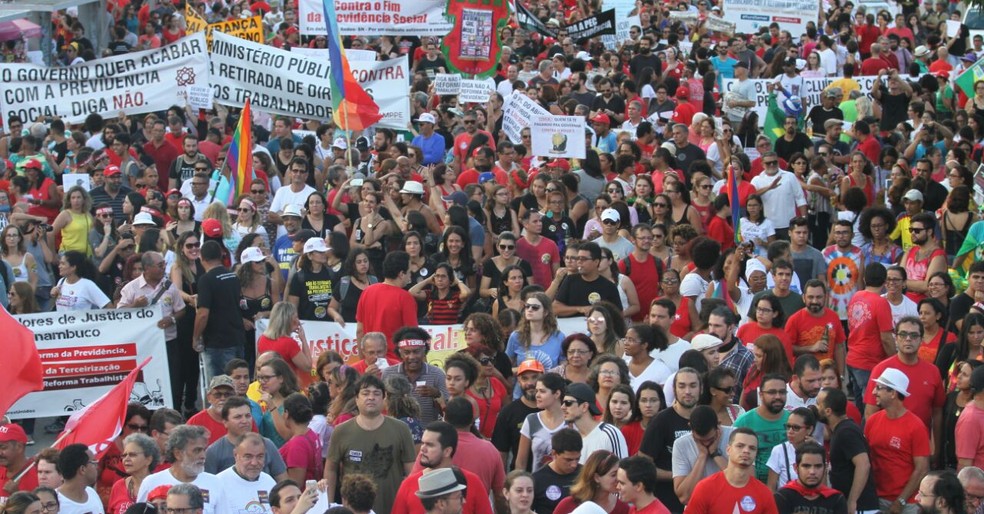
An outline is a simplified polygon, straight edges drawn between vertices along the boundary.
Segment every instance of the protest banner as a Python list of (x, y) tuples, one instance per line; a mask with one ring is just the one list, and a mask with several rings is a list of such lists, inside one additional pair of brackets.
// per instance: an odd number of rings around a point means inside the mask
[(529, 31), (538, 33), (544, 36), (554, 38), (558, 38), (558, 34), (549, 28), (527, 8), (521, 2), (515, 1), (515, 11), (517, 22), (521, 27)]
[(457, 74), (453, 74), (437, 73), (434, 81), (435, 93), (438, 95), (455, 95), (460, 92), (462, 77)]
[(582, 42), (597, 36), (606, 35), (616, 35), (615, 10), (608, 10), (598, 14), (579, 20), (563, 28), (576, 44)]
[(550, 115), (550, 113), (522, 92), (514, 91), (504, 100), (503, 111), (502, 126), (503, 130), (511, 141), (515, 144), (522, 144), (521, 130), (531, 126), (533, 117), (540, 115)]
[[(814, 77), (812, 78), (803, 78), (803, 91), (799, 93), (804, 105), (804, 113), (808, 113), (810, 108), (821, 104), (821, 95), (825, 88), (839, 77)], [(776, 79), (751, 79), (754, 85), (756, 94), (755, 99), (757, 105), (753, 108), (759, 116), (759, 123), (763, 125), (768, 107), (768, 98), (767, 85)], [(870, 93), (877, 78), (876, 76), (854, 76), (854, 80), (858, 83), (861, 93), (866, 95)], [(725, 93), (731, 91), (738, 79), (723, 79)], [(903, 79), (907, 80), (909, 75), (900, 75)]]
[(13, 419), (48, 417), (68, 415), (93, 402), (122, 380), (146, 358), (151, 357), (150, 363), (143, 368), (131, 395), (131, 401), (139, 402), (151, 409), (172, 405), (168, 363), (163, 330), (156, 326), (161, 317), (159, 306), (153, 308), (51, 312), (13, 316), (17, 321), (34, 332), (36, 345), (42, 362), (44, 389), (27, 395), (14, 404), (6, 415)]
[(759, 28), (767, 27), (774, 22), (778, 23), (781, 30), (787, 30), (794, 34), (800, 34), (806, 31), (807, 23), (816, 20), (818, 7), (816, 1), (806, 0), (723, 0), (723, 11), (726, 15), (728, 20), (736, 24), (736, 32), (749, 34), (758, 32)]
[(671, 20), (678, 21), (682, 23), (691, 24), (696, 24), (699, 18), (698, 12), (686, 11), (680, 11), (674, 10), (669, 12), (669, 17)]
[(470, 103), (478, 103), (485, 104), (489, 99), (496, 86), (494, 79), (489, 78), (485, 79), (462, 79), (460, 85), (460, 90), (458, 98), (459, 102)]
[(734, 35), (736, 28), (736, 24), (721, 17), (709, 14), (705, 21), (705, 28), (709, 31), (717, 32), (728, 35)]
[(636, 4), (635, 0), (602, 0), (602, 10), (614, 10), (617, 19), (622, 19), (628, 17), (630, 13), (636, 9)]
[[(329, 85), (329, 61), (310, 58), (298, 53), (281, 50), (216, 32), (211, 54), (213, 75), (211, 76), (214, 102), (240, 108), (249, 96), (253, 109), (270, 113), (322, 120), (331, 118), (331, 93)], [(407, 57), (401, 57), (381, 62), (354, 61), (350, 63), (353, 75), (380, 107), (383, 118), (379, 126), (404, 129), (410, 121)]]
[[(447, 4), (446, 0), (341, 0), (335, 2), (335, 7), (339, 29), (342, 35), (372, 36), (377, 37), (381, 35), (404, 36), (445, 36), (453, 24), (443, 16)], [(298, 15), (301, 34), (306, 36), (327, 35), (324, 18), (322, 0), (298, 0)]]
[(540, 115), (533, 118), (531, 128), (532, 152), (534, 156), (542, 156), (550, 158), (584, 158), (586, 150), (584, 142), (585, 126), (585, 118), (581, 116), (564, 116)]
[(265, 38), (262, 17), (257, 16), (241, 19), (228, 20), (209, 24), (188, 4), (185, 10), (185, 15), (187, 22), (186, 34), (192, 34), (204, 31), (208, 47), (211, 47), (213, 31), (218, 31), (244, 39), (260, 43), (264, 43)]
[[(327, 61), (330, 57), (328, 48), (314, 48), (299, 46), (290, 48), (291, 52), (300, 54), (315, 59)], [(364, 61), (369, 62), (376, 61), (376, 52), (370, 50), (350, 49), (346, 49), (345, 53), (350, 63), (353, 62)]]
[(130, 115), (165, 110), (174, 105), (186, 105), (189, 87), (208, 85), (209, 81), (209, 64), (204, 35), (199, 33), (156, 49), (105, 58), (70, 67), (48, 67), (29, 64), (0, 64), (0, 112), (5, 120), (14, 114), (25, 120), (34, 120), (44, 117), (59, 117), (67, 123), (82, 123), (89, 114), (99, 114), (108, 119), (115, 119), (121, 112)]

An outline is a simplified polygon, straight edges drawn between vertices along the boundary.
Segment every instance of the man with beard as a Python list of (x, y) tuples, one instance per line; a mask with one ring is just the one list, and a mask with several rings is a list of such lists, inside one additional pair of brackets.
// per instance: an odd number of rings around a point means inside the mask
[(727, 466), (726, 447), (732, 428), (721, 426), (714, 409), (707, 405), (699, 405), (693, 409), (690, 419), (691, 432), (677, 439), (673, 445), (673, 484), (677, 495), (683, 503), (688, 503), (695, 486), (702, 480), (722, 470)]
[[(478, 134), (483, 134), (487, 137), (488, 145), (495, 151), (495, 143), (491, 134), (486, 131), (479, 128), (475, 111), (470, 111), (466, 112), (462, 120), (465, 130), (454, 138), (453, 154), (455, 162), (458, 164), (458, 169), (464, 169), (469, 156), (466, 153), (471, 144), (473, 138)], [(494, 160), (494, 153), (492, 158)]]
[(920, 213), (911, 217), (909, 231), (911, 235), (913, 245), (902, 258), (900, 263), (906, 270), (908, 278), (905, 283), (906, 289), (906, 296), (917, 303), (927, 296), (929, 278), (938, 272), (945, 272), (947, 268), (946, 252), (941, 248), (934, 234), (937, 227), (935, 214), (930, 211)]
[(601, 248), (597, 243), (587, 242), (578, 247), (578, 274), (569, 276), (562, 282), (558, 289), (553, 306), (554, 313), (558, 317), (568, 317), (589, 314), (593, 304), (600, 300), (610, 301), (621, 310), (622, 306), (617, 286), (600, 275), (599, 270), (600, 261), (602, 256)]
[(728, 464), (724, 470), (703, 480), (698, 484), (684, 514), (708, 514), (724, 512), (732, 512), (774, 514), (778, 512), (773, 494), (765, 484), (755, 478), (755, 465), (761, 452), (754, 430), (744, 427), (739, 427), (732, 432), (727, 446)]
[(382, 371), (382, 380), (391, 375), (404, 375), (410, 383), (416, 385), (411, 393), (420, 405), (420, 414), (418, 418), (422, 423), (429, 423), (438, 419), (439, 413), (438, 399), (446, 400), (448, 396), (444, 372), (438, 367), (427, 363), (427, 355), (431, 338), (427, 331), (418, 327), (404, 327), (397, 331), (392, 338), (402, 362), (395, 366), (391, 366)]
[(826, 306), (827, 286), (816, 278), (805, 282), (803, 298), (806, 308), (797, 311), (787, 318), (784, 329), (792, 346), (793, 356), (812, 355), (819, 360), (831, 358), (835, 360), (835, 367), (839, 375), (843, 377), (844, 370), (845, 346), (846, 335), (837, 313)]
[(268, 449), (263, 437), (253, 432), (246, 432), (234, 449), (235, 465), (216, 475), (217, 480), (221, 483), (226, 500), (217, 510), (217, 514), (237, 514), (241, 512), (270, 512), (269, 493), (277, 482), (269, 475), (263, 471)]
[(184, 136), (182, 143), (182, 148), (183, 152), (179, 157), (175, 159), (173, 164), (169, 169), (168, 175), (169, 179), (168, 186), (168, 190), (176, 189), (180, 190), (182, 185), (193, 177), (196, 173), (195, 165), (202, 160), (207, 160), (204, 155), (199, 152), (198, 147), (198, 139), (194, 136), (189, 134)]
[[(919, 354), (924, 328), (919, 319), (912, 316), (901, 317), (895, 327), (895, 339), (896, 353), (876, 365), (872, 370), (872, 376), (880, 376), (888, 367), (902, 371), (909, 379), (910, 387), (903, 403), (908, 411), (916, 415), (934, 436), (936, 447), (935, 455), (942, 455), (943, 425), (943, 408), (946, 398), (944, 387), (938, 368), (934, 365), (920, 358)], [(866, 420), (880, 410), (876, 398), (874, 382), (868, 382), (864, 398), (865, 406), (864, 415)]]
[(842, 219), (835, 222), (832, 231), (834, 244), (827, 247), (821, 253), (826, 265), (826, 281), (834, 291), (831, 295), (830, 304), (841, 320), (847, 320), (847, 306), (852, 296), (862, 288), (861, 274), (864, 268), (864, 256), (860, 248), (852, 244), (853, 232), (853, 223), (849, 220)]
[(967, 495), (959, 479), (953, 471), (946, 470), (944, 471), (932, 471), (927, 474), (920, 483), (916, 497), (921, 513), (926, 514), (961, 514), (968, 512), (964, 508)]
[(759, 400), (757, 408), (741, 415), (734, 423), (734, 427), (738, 428), (742, 427), (751, 429), (758, 435), (758, 454), (755, 459), (755, 473), (757, 478), (764, 483), (768, 477), (768, 471), (767, 462), (773, 447), (783, 443), (786, 439), (785, 425), (789, 416), (789, 411), (785, 410), (787, 391), (786, 379), (784, 375), (776, 373), (770, 373), (763, 377), (759, 391)]
[(742, 390), (741, 385), (744, 381), (747, 373), (754, 361), (754, 355), (738, 338), (735, 334), (735, 328), (737, 324), (737, 320), (733, 312), (727, 307), (721, 306), (714, 308), (708, 317), (707, 332), (721, 340), (723, 344), (718, 348), (719, 356), (718, 366), (732, 370), (736, 376), (735, 398), (741, 398)]
[(563, 413), (565, 424), (578, 431), (582, 438), (581, 464), (585, 463), (587, 459), (594, 451), (601, 450), (609, 451), (617, 457), (622, 458), (628, 456), (627, 444), (623, 435), (619, 429), (613, 425), (596, 419), (601, 413), (597, 406), (596, 394), (587, 384), (579, 383), (573, 383), (568, 385), (565, 391), (561, 409)]
[(700, 373), (694, 368), (685, 367), (680, 369), (674, 376), (673, 387), (675, 399), (670, 408), (660, 411), (647, 427), (638, 453), (651, 457), (657, 469), (655, 495), (671, 512), (679, 512), (683, 510), (683, 506), (674, 489), (672, 473), (672, 450), (676, 440), (690, 433), (690, 417), (701, 395), (702, 386)]
[(797, 480), (792, 481), (775, 493), (775, 499), (779, 514), (791, 514), (799, 512), (808, 512), (816, 514), (836, 514), (848, 512), (844, 495), (835, 489), (826, 486), (825, 478), (826, 466), (826, 455), (823, 447), (814, 442), (805, 442), (796, 450), (795, 469), (798, 475)]
[[(490, 440), (500, 452), (504, 469), (515, 469), (515, 458), (518, 453), (520, 438), (520, 429), (528, 415), (540, 411), (536, 406), (536, 389), (537, 381), (544, 372), (543, 364), (535, 359), (527, 359), (520, 364), (516, 374), (521, 394), (519, 401), (511, 402), (501, 409), (496, 419), (495, 426)], [(512, 454), (512, 460), (508, 457)]]
[(662, 75), (662, 65), (658, 56), (652, 54), (652, 48), (655, 44), (652, 36), (647, 35), (640, 38), (637, 47), (637, 54), (632, 57), (629, 64), (630, 75), (638, 77), (645, 68), (651, 68), (656, 76)]
[(609, 129), (612, 125), (612, 120), (616, 124), (620, 125), (625, 112), (626, 105), (624, 98), (617, 93), (614, 83), (609, 79), (606, 78), (599, 81), (596, 87), (599, 95), (594, 98), (591, 108), (591, 119), (593, 120), (604, 114), (609, 120)]
[[(881, 375), (874, 375), (876, 405), (882, 409), (869, 417), (864, 427), (864, 435), (870, 446), (871, 469), (880, 508), (895, 514), (910, 510), (905, 507), (914, 501), (919, 484), (928, 470), (930, 454), (929, 433), (922, 421), (904, 406), (904, 399), (909, 396), (910, 381), (904, 372), (894, 368), (885, 368)], [(920, 338), (919, 331), (913, 331), (910, 323), (899, 323), (900, 328), (907, 333), (904, 337)]]
[(204, 472), (208, 433), (204, 427), (193, 425), (182, 425), (172, 429), (165, 447), (165, 459), (173, 463), (170, 468), (151, 475), (144, 479), (137, 494), (137, 502), (145, 502), (150, 491), (159, 486), (164, 485), (191, 484), (196, 486), (202, 491), (204, 499), (204, 514), (217, 514), (217, 510), (222, 503), (223, 484), (214, 475)]
[(869, 449), (861, 428), (847, 416), (848, 398), (841, 389), (823, 388), (817, 398), (817, 420), (827, 425), (830, 433), (830, 485), (846, 496), (850, 512), (876, 512), (878, 507), (878, 502), (871, 473), (871, 465), (869, 455)]
[(819, 361), (812, 355), (802, 355), (795, 360), (793, 368), (793, 375), (787, 387), (786, 409), (791, 411), (796, 408), (815, 405), (817, 396), (821, 387), (821, 374)]
[(435, 128), (437, 121), (436, 117), (432, 113), (425, 112), (418, 117), (419, 133), (411, 142), (412, 145), (421, 148), (423, 153), (421, 163), (426, 166), (433, 165), (443, 162), (446, 148), (445, 141), (442, 135), (435, 132)]
[(105, 179), (103, 185), (93, 188), (90, 192), (93, 205), (107, 204), (112, 207), (113, 220), (118, 224), (126, 223), (127, 219), (127, 215), (123, 210), (123, 203), (126, 197), (132, 190), (123, 184), (122, 172), (115, 166), (108, 166), (103, 171), (103, 175)]
[(454, 466), (452, 460), (457, 449), (459, 435), (457, 430), (449, 423), (442, 421), (435, 421), (426, 426), (422, 436), (419, 459), (422, 470), (411, 474), (404, 480), (397, 491), (394, 504), (390, 514), (406, 514), (424, 512), (418, 494), (420, 477), (442, 469), (450, 469), (463, 476), (467, 486), (462, 510), (462, 514), (492, 514), (491, 506), (488, 497), (488, 488), (484, 486), (479, 476), (467, 470)]
[(481, 178), (488, 173), (492, 173), (497, 184), (507, 184), (509, 179), (505, 172), (500, 169), (494, 169), (495, 152), (487, 147), (483, 146), (475, 149), (472, 153), (472, 167), (461, 172), (456, 180), (456, 184), (463, 190), (467, 185), (479, 183)]
[(596, 95), (587, 89), (587, 76), (585, 72), (581, 71), (577, 71), (572, 73), (568, 80), (572, 91), (570, 96), (577, 101), (579, 105), (583, 105), (589, 107), (593, 104)]

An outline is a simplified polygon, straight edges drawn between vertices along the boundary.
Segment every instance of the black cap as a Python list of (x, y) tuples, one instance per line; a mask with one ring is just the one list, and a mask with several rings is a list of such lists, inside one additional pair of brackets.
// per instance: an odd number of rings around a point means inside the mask
[(370, 143), (369, 139), (364, 136), (358, 138), (355, 145), (357, 149), (361, 152), (368, 151), (370, 147)]
[(587, 384), (581, 383), (573, 383), (568, 385), (565, 391), (565, 396), (570, 396), (576, 399), (580, 405), (580, 403), (588, 403), (590, 413), (596, 416), (602, 414), (596, 403), (596, 396), (593, 390)]
[(783, 66), (790, 66), (795, 67), (796, 65), (796, 59), (794, 58), (787, 58), (784, 62)]
[(740, 61), (733, 66), (735, 68), (739, 68), (739, 67), (748, 69), (749, 68), (748, 63), (747, 63), (743, 61)]
[(970, 381), (971, 390), (975, 392), (984, 392), (984, 366), (979, 366), (973, 369)]
[(316, 232), (310, 229), (301, 229), (291, 237), (291, 240), (295, 242), (306, 242), (307, 240), (317, 236)]

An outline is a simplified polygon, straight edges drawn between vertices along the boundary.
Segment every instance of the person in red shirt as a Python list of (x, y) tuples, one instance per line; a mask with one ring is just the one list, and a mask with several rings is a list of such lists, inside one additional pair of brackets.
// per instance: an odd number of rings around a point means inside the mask
[[(464, 116), (462, 122), (466, 130), (455, 137), (452, 151), (454, 158), (460, 169), (464, 169), (467, 158), (466, 152), (471, 144), (473, 138), (478, 134), (484, 134), (487, 138), (487, 144), (495, 151), (495, 143), (490, 133), (484, 130), (478, 129), (477, 116), (474, 111), (467, 111)], [(494, 153), (492, 158), (494, 161)]]
[[(941, 455), (943, 436), (943, 406), (945, 402), (945, 392), (941, 376), (936, 366), (921, 360), (918, 355), (924, 328), (919, 319), (913, 316), (904, 316), (896, 323), (895, 334), (896, 354), (881, 362), (872, 369), (872, 376), (879, 376), (888, 368), (901, 370), (910, 380), (909, 392), (904, 401), (904, 406), (919, 418), (935, 437), (936, 455)], [(879, 410), (874, 391), (875, 383), (869, 382), (864, 399), (866, 405), (864, 413), (866, 420)]]
[(772, 491), (754, 476), (756, 455), (758, 451), (758, 438), (754, 431), (746, 427), (739, 427), (731, 432), (727, 448), (728, 464), (725, 469), (700, 481), (695, 488), (683, 514), (715, 514), (723, 512), (739, 512), (747, 514), (779, 514)]
[[(417, 308), (416, 301), (404, 288), (410, 277), (409, 269), (410, 259), (406, 252), (396, 251), (386, 255), (383, 264), (383, 282), (368, 286), (363, 292), (359, 300), (356, 313), (357, 327), (357, 338), (368, 332), (383, 332), (387, 341), (391, 340), (396, 331), (403, 327), (418, 327)], [(398, 359), (395, 348), (391, 346), (387, 351), (387, 357)]]
[(880, 162), (881, 144), (878, 140), (872, 133), (870, 124), (862, 120), (858, 120), (854, 126), (854, 136), (859, 142), (856, 149), (865, 155), (869, 161), (873, 163)]
[(629, 514), (669, 514), (669, 510), (655, 497), (655, 491), (657, 480), (657, 470), (652, 460), (643, 456), (638, 455), (620, 460), (616, 477), (617, 481), (617, 490), (622, 501), (631, 504)]
[(773, 335), (780, 341), (787, 357), (787, 362), (791, 364), (795, 361), (792, 345), (787, 333), (782, 329), (785, 318), (779, 298), (772, 294), (766, 294), (755, 299), (749, 309), (750, 321), (739, 328), (736, 335), (739, 340), (750, 344), (763, 335)]
[(694, 104), (689, 101), (690, 97), (690, 90), (685, 86), (680, 85), (676, 91), (677, 107), (673, 110), (671, 119), (673, 123), (681, 123), (685, 125), (690, 126), (694, 115), (698, 112)]
[(660, 285), (665, 267), (661, 260), (649, 253), (653, 243), (653, 231), (651, 227), (645, 224), (636, 224), (631, 230), (634, 246), (632, 252), (618, 263), (620, 273), (627, 275), (634, 284), (638, 296), (639, 304), (644, 307), (633, 317), (634, 321), (643, 322), (650, 312), (644, 306), (651, 306), (653, 300), (660, 296)]
[(731, 211), (729, 199), (726, 194), (720, 194), (713, 200), (713, 208), (716, 214), (711, 216), (707, 222), (706, 235), (710, 238), (721, 243), (721, 250), (722, 252), (735, 247), (735, 233), (733, 228), (730, 223), (730, 219)]
[(879, 263), (870, 263), (865, 268), (864, 277), (865, 289), (857, 293), (848, 304), (848, 350), (845, 362), (852, 379), (852, 392), (859, 410), (863, 410), (863, 392), (870, 379), (872, 369), (894, 351), (893, 322), (891, 308), (887, 300), (879, 295), (887, 277), (887, 269)]
[(209, 406), (188, 419), (187, 424), (205, 427), (209, 432), (208, 446), (222, 437), (227, 433), (221, 413), (227, 399), (235, 395), (235, 389), (233, 379), (227, 375), (216, 375), (210, 382), (206, 396)]
[(363, 358), (350, 366), (361, 375), (371, 373), (380, 378), (383, 369), (387, 367), (400, 364), (401, 360), (394, 358), (387, 357), (387, 340), (384, 334), (377, 332), (370, 332), (363, 335), (359, 347), (359, 354)]
[(787, 340), (791, 345), (794, 358), (802, 354), (811, 353), (819, 360), (834, 359), (838, 375), (843, 375), (844, 371), (845, 347), (846, 335), (837, 313), (827, 307), (827, 286), (817, 279), (810, 279), (803, 287), (803, 299), (806, 309), (800, 309), (787, 318), (784, 327)]
[[(5, 502), (12, 493), (19, 491), (33, 491), (38, 485), (38, 474), (29, 468), (33, 466), (33, 460), (26, 457), (26, 446), (28, 438), (23, 428), (19, 425), (11, 423), (0, 425), (0, 502)], [(24, 470), (28, 470), (18, 481), (14, 481)]]
[(876, 403), (882, 410), (869, 417), (864, 427), (864, 435), (868, 442), (871, 465), (871, 471), (882, 511), (900, 512), (905, 505), (914, 501), (920, 481), (929, 469), (929, 432), (918, 417), (906, 409), (903, 403), (909, 392), (910, 379), (901, 370), (887, 367), (874, 381), (876, 385), (875, 390)]

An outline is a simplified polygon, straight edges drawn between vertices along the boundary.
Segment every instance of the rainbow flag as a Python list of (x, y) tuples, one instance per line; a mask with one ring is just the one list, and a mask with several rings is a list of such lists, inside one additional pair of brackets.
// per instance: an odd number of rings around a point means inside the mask
[(741, 244), (740, 225), (740, 202), (738, 194), (738, 186), (739, 184), (737, 175), (734, 171), (733, 166), (729, 164), (727, 171), (728, 180), (727, 181), (727, 191), (731, 209), (731, 216), (732, 226), (734, 230), (734, 241), (736, 245)]
[(361, 86), (352, 75), (348, 60), (344, 53), (333, 0), (323, 0), (323, 7), (327, 30), (327, 41), (330, 64), (330, 84), (333, 106), (333, 119), (339, 128), (349, 131), (363, 130), (379, 121), (382, 117), (378, 106), (373, 99)]
[(227, 154), (225, 163), (229, 170), (229, 184), (228, 193), (224, 196), (226, 207), (236, 207), (241, 196), (247, 193), (254, 176), (252, 153), (252, 128), (250, 102), (247, 98), (242, 111)]

